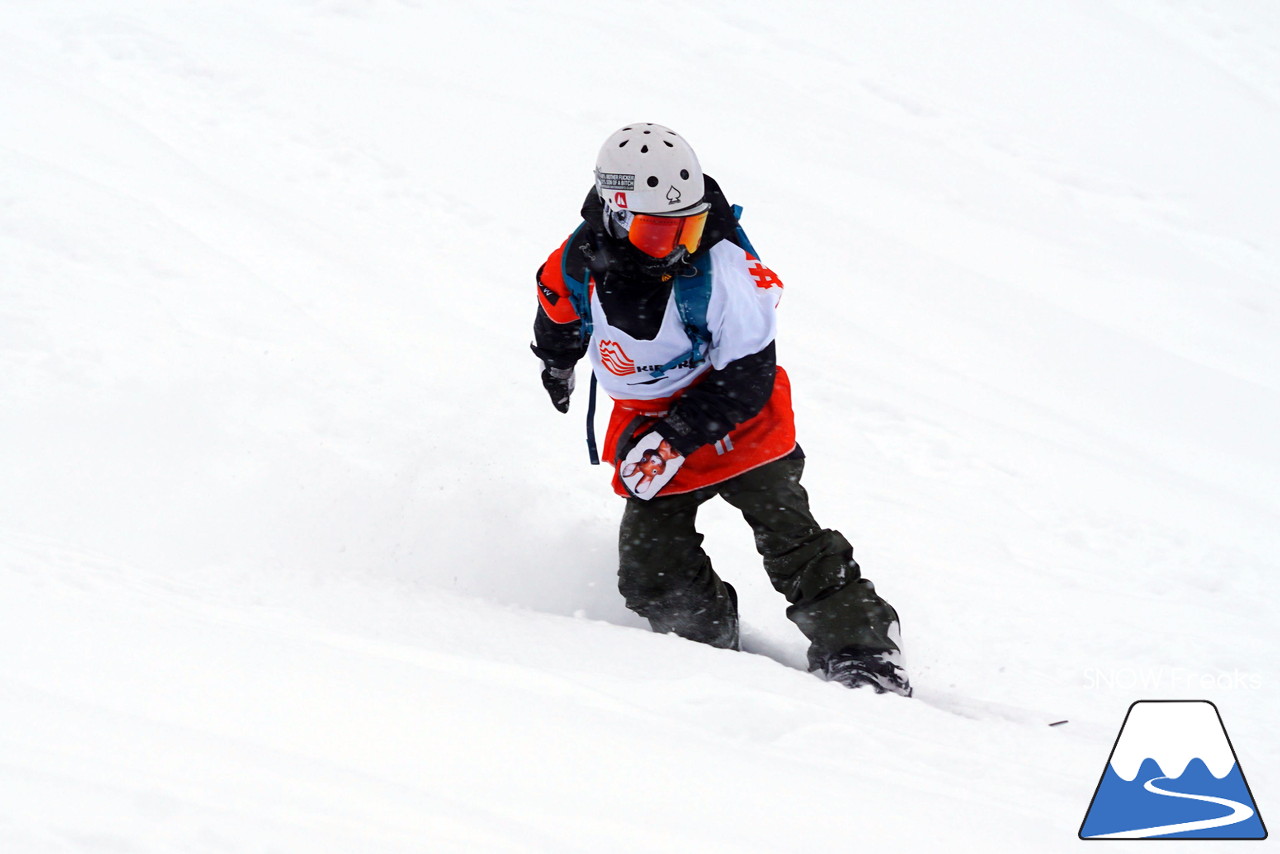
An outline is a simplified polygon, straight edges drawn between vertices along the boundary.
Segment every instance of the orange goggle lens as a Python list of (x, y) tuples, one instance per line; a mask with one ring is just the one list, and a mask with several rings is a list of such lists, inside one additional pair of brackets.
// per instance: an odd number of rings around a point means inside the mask
[(672, 253), (677, 247), (683, 246), (690, 255), (696, 251), (703, 235), (708, 213), (704, 211), (690, 216), (660, 216), (635, 213), (629, 227), (628, 240), (641, 251), (655, 258), (664, 258)]

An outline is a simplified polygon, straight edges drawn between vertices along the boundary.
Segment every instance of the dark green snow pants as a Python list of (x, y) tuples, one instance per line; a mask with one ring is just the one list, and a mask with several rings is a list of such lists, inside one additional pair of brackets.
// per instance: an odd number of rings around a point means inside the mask
[(702, 490), (644, 501), (628, 497), (620, 532), (619, 588), (629, 609), (648, 619), (655, 632), (671, 632), (689, 639), (723, 647), (737, 645), (736, 600), (713, 569), (694, 524), (698, 507), (718, 494), (741, 512), (751, 527), (771, 583), (791, 603), (786, 613), (810, 641), (809, 663), (816, 670), (830, 654), (850, 649), (877, 651), (896, 650), (896, 612), (861, 575), (848, 540), (837, 531), (821, 528), (810, 513), (807, 494), (800, 484), (804, 459), (782, 459)]

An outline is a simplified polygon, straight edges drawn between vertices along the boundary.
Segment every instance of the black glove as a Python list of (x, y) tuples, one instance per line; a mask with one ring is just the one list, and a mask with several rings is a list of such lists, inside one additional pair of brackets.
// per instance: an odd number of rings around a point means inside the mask
[(575, 385), (575, 373), (573, 368), (556, 368), (547, 366), (543, 369), (541, 376), (542, 382), (550, 397), (552, 403), (557, 410), (562, 413), (567, 413), (569, 406), (569, 400)]

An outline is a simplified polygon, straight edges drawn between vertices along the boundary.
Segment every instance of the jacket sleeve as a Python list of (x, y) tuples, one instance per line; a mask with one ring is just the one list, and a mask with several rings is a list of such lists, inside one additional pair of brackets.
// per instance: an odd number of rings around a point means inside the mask
[(538, 307), (534, 323), (534, 341), (531, 349), (549, 368), (572, 368), (585, 353), (587, 344), (582, 338), (581, 321), (573, 305), (561, 271), (563, 254), (567, 249), (567, 239), (539, 269), (536, 275), (538, 295)]
[(772, 395), (776, 370), (776, 346), (772, 341), (757, 353), (739, 358), (719, 369), (710, 371), (702, 381), (691, 388), (676, 401), (671, 411), (657, 426), (658, 431), (669, 441), (674, 449), (687, 456), (698, 448), (721, 439), (737, 426), (760, 413)]

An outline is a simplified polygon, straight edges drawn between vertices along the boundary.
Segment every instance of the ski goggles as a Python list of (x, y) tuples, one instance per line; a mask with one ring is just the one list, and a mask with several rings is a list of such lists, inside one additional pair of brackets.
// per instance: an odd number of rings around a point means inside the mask
[(702, 238), (709, 212), (709, 204), (697, 212), (668, 215), (636, 213), (631, 214), (626, 225), (628, 241), (642, 252), (656, 258), (665, 258), (681, 246), (690, 254), (696, 252)]

